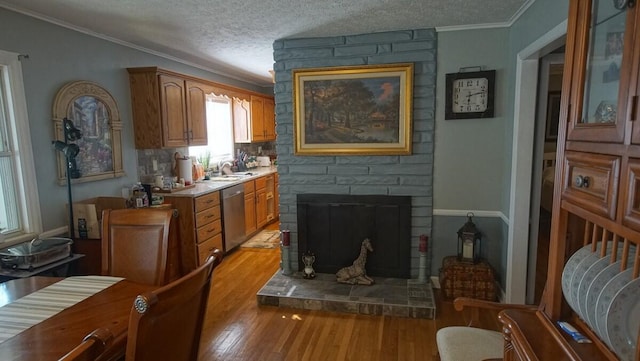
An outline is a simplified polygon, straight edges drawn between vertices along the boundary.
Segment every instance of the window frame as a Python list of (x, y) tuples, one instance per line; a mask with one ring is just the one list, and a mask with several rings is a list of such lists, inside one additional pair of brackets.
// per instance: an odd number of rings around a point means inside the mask
[[(226, 95), (219, 95), (214, 93), (206, 94), (206, 100), (205, 104), (212, 103), (226, 104), (229, 108), (229, 121), (230, 139), (229, 146), (230, 146), (229, 153), (221, 154), (211, 154), (209, 166), (210, 168), (224, 161), (230, 161), (234, 159), (235, 144), (234, 139), (233, 105), (233, 101), (232, 98)], [(189, 155), (198, 157), (202, 154), (201, 149), (207, 149), (211, 146), (207, 145), (205, 146), (192, 146), (188, 147)], [(210, 121), (208, 108), (207, 111), (207, 120), (206, 118), (207, 126), (207, 130), (208, 134), (217, 128), (209, 129), (209, 123)], [(198, 149), (198, 152), (193, 150)]]
[(0, 235), (0, 242), (3, 246), (24, 241), (33, 238), (42, 232), (42, 223), (36, 174), (24, 85), (20, 60), (20, 54), (6, 51), (0, 49), (0, 80), (2, 84), (0, 90), (5, 100), (5, 108), (1, 110), (5, 112), (7, 124), (6, 129), (9, 145), (13, 152), (13, 172), (20, 226), (18, 231)]

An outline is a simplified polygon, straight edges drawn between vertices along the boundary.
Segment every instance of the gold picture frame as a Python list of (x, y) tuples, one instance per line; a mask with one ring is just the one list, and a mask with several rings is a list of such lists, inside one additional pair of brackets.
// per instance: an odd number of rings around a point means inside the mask
[[(125, 176), (122, 157), (122, 126), (116, 102), (109, 92), (97, 84), (89, 81), (75, 81), (66, 84), (58, 91), (53, 103), (53, 116), (55, 136), (58, 141), (65, 141), (63, 122), (64, 118), (69, 119), (82, 134), (81, 138), (75, 141), (80, 150), (75, 159), (80, 173), (80, 177), (72, 179), (73, 184)], [(66, 184), (67, 161), (61, 152), (56, 152), (58, 161), (58, 183), (62, 185)]]
[(299, 69), (293, 71), (293, 87), (295, 155), (411, 155), (412, 115), (413, 63), (404, 63), (369, 66)]

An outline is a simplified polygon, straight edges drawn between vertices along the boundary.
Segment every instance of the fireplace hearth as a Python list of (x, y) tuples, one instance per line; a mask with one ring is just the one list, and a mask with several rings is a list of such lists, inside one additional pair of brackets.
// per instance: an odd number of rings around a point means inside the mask
[(416, 279), (405, 279), (374, 277), (375, 283), (370, 286), (337, 283), (335, 274), (317, 274), (314, 279), (305, 279), (301, 272), (286, 276), (279, 270), (274, 275), (262, 288), (257, 294), (257, 302), (261, 305), (333, 312), (429, 319), (434, 319), (436, 312), (434, 297), (430, 282), (421, 282)]
[[(298, 247), (298, 254), (304, 254), (308, 251), (313, 253), (316, 258), (313, 268), (319, 273), (334, 274), (342, 268), (351, 265), (360, 253), (362, 241), (369, 237), (374, 250), (367, 255), (366, 269), (369, 276), (405, 279), (410, 278), (411, 236), (411, 196), (361, 195), (307, 194), (297, 194)], [(299, 271), (304, 266), (299, 263)]]

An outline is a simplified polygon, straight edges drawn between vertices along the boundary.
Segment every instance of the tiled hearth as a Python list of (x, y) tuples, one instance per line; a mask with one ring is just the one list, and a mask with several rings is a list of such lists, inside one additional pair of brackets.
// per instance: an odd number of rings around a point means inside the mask
[(364, 314), (433, 319), (435, 315), (435, 302), (430, 282), (420, 282), (414, 279), (402, 279), (374, 277), (375, 284), (370, 286), (341, 284), (336, 282), (336, 276), (332, 274), (317, 274), (315, 279), (304, 279), (301, 272), (290, 276), (282, 275), (282, 271), (277, 271), (273, 277), (267, 282), (257, 294), (258, 304), (305, 309)]

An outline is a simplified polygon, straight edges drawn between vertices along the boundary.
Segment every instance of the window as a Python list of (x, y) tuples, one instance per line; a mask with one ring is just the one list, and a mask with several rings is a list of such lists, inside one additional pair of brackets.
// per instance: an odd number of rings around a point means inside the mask
[(209, 166), (210, 168), (222, 160), (226, 160), (233, 159), (233, 150), (234, 146), (232, 113), (231, 109), (232, 105), (231, 99), (225, 96), (218, 96), (211, 94), (207, 96), (206, 109), (207, 122), (208, 146), (199, 146), (189, 147), (189, 156), (195, 156), (199, 159), (209, 154)]
[(0, 201), (0, 225), (2, 237), (6, 241), (20, 240), (31, 237), (41, 232), (41, 223), (38, 194), (30, 135), (29, 124), (27, 115), (21, 65), (17, 54), (0, 50)]

